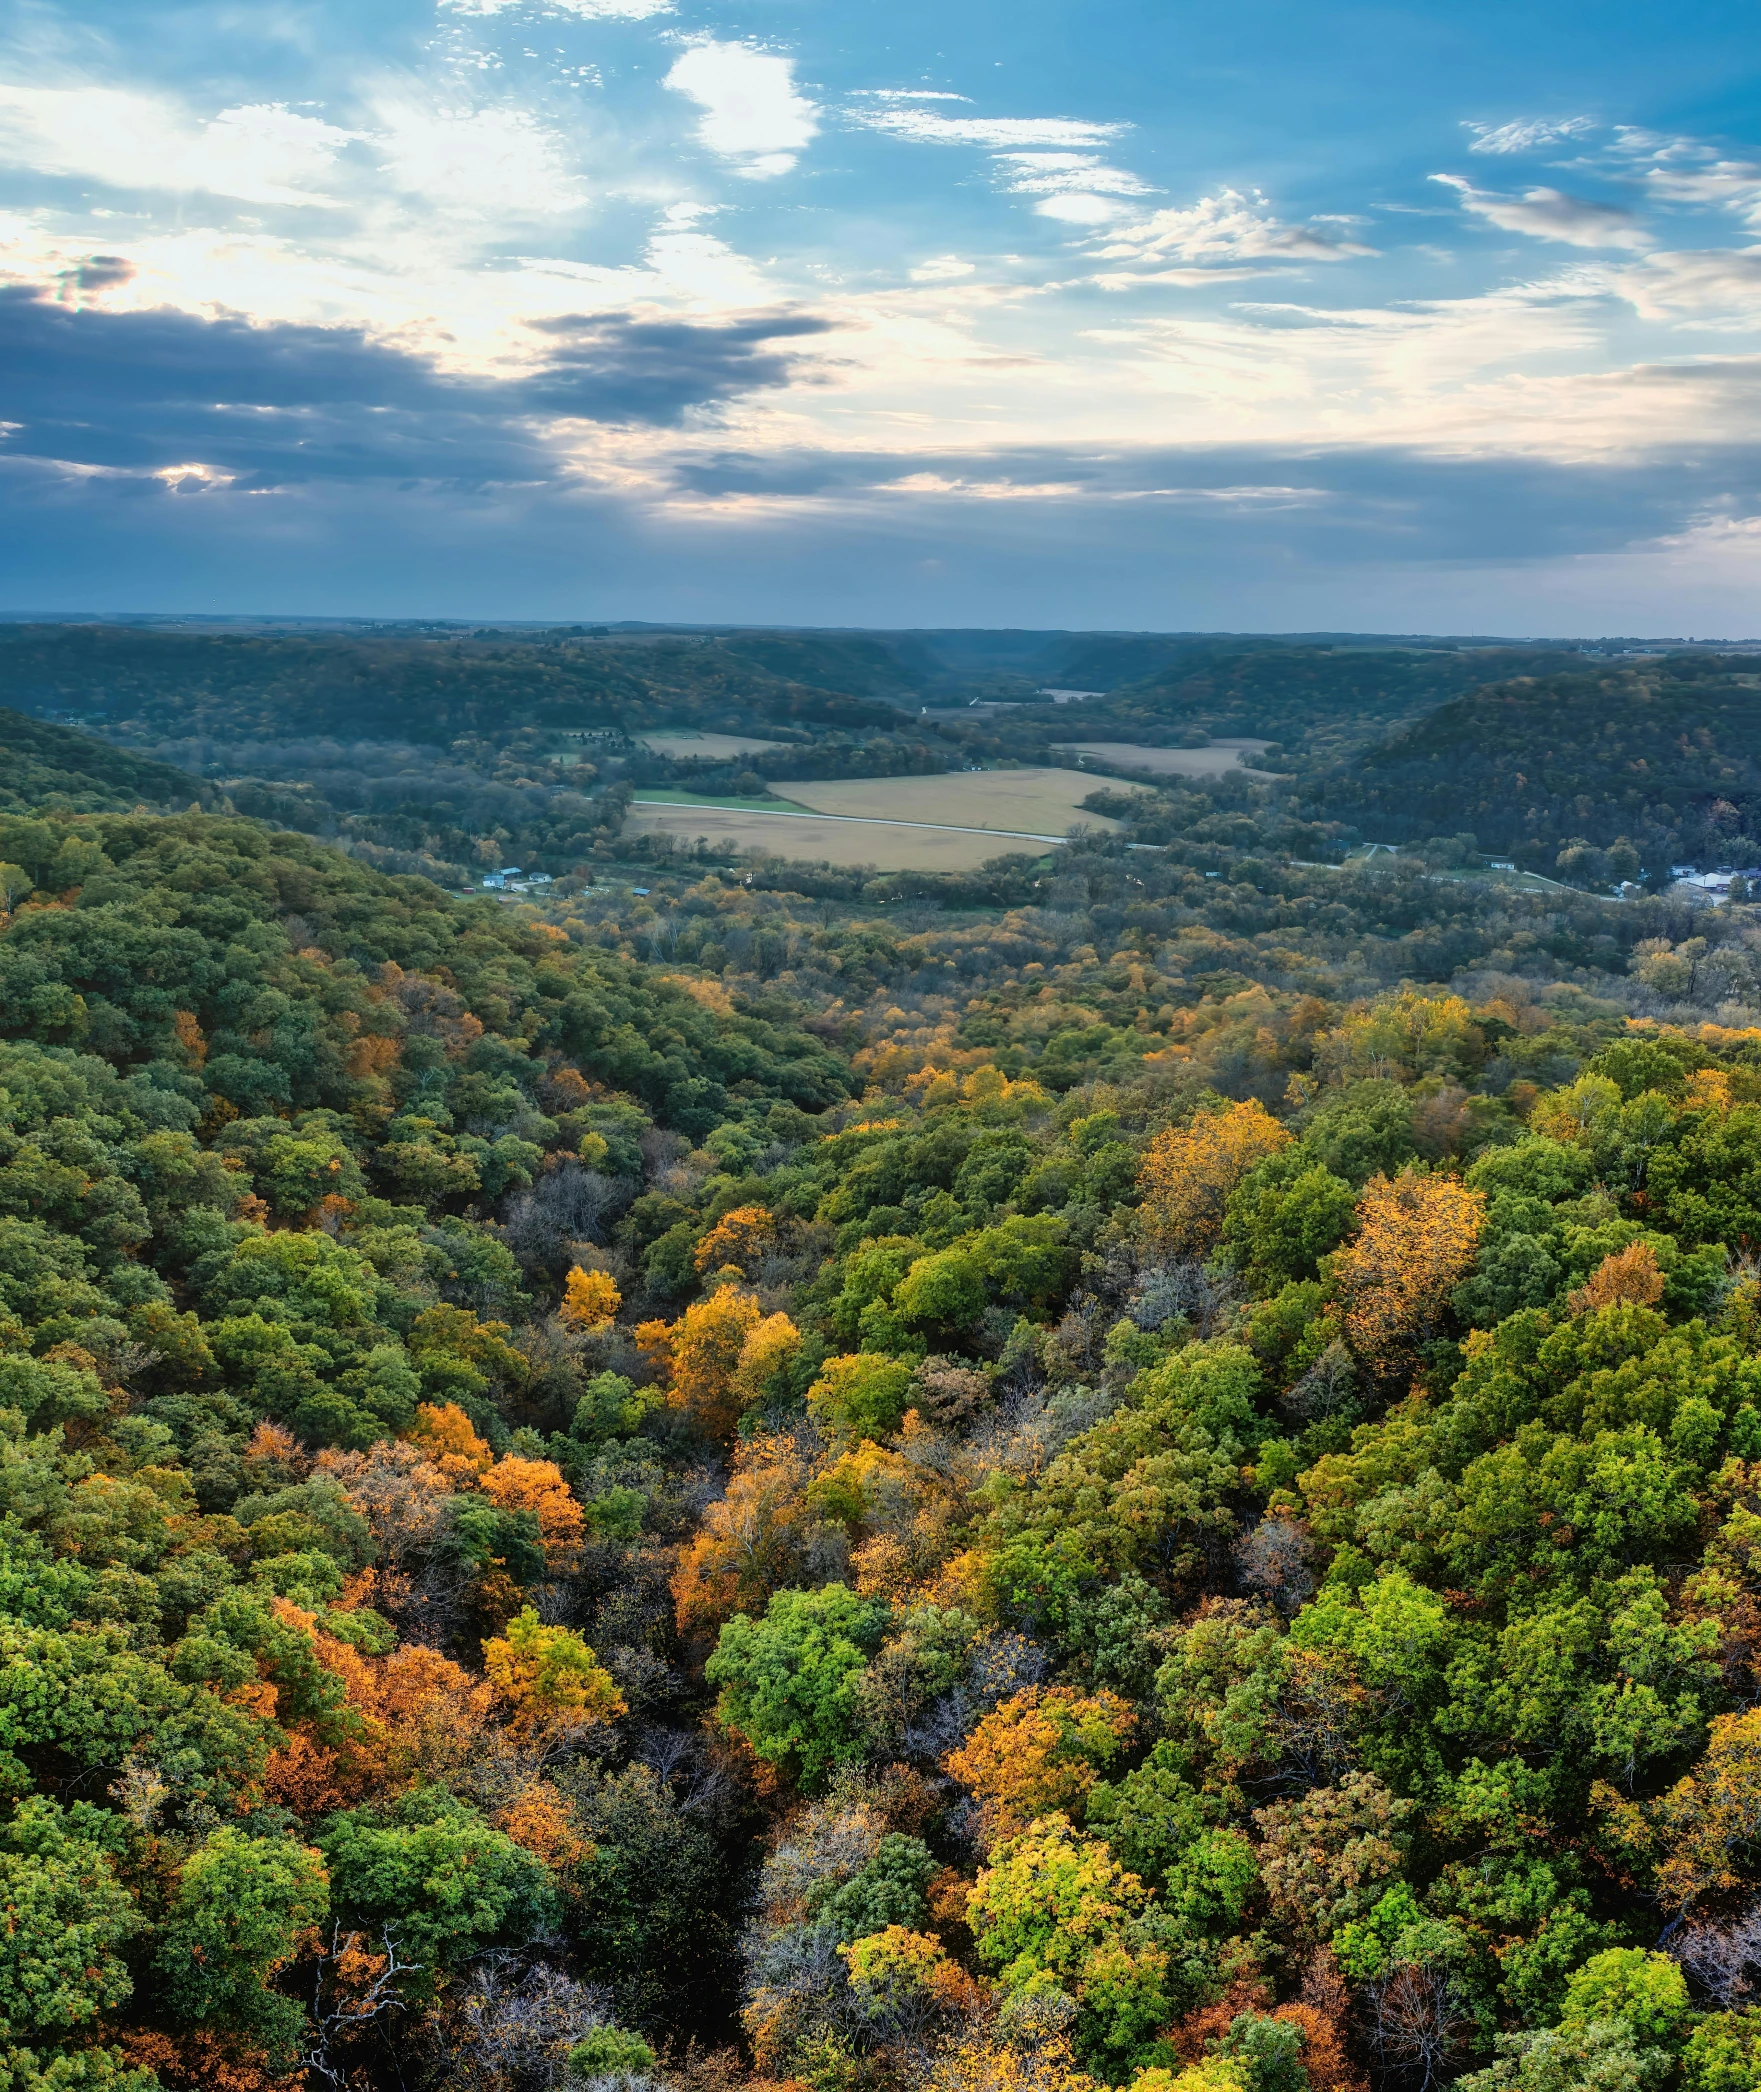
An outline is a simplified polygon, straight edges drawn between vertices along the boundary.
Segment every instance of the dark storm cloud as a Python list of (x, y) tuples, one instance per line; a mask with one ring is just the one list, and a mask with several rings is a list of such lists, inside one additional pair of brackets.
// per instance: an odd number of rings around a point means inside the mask
[(117, 313), (77, 309), (23, 289), (0, 290), (0, 422), (13, 423), (0, 454), (147, 473), (196, 462), (264, 487), (317, 478), (486, 482), (547, 480), (558, 470), (545, 426), (559, 417), (672, 427), (693, 411), (753, 390), (789, 383), (792, 359), (769, 343), (823, 331), (825, 323), (802, 315), (709, 325), (659, 324), (621, 315), (548, 323), (540, 330), (554, 348), (539, 368), (508, 380), (450, 376), (419, 355), (375, 342), (359, 329), (211, 320), (172, 310)]

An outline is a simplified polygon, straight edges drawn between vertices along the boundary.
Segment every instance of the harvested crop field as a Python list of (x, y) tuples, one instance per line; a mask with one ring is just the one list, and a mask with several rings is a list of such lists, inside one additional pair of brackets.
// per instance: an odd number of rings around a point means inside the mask
[(1051, 845), (1034, 837), (957, 827), (935, 827), (888, 820), (858, 819), (637, 802), (629, 808), (623, 834), (667, 834), (686, 844), (703, 838), (734, 853), (753, 851), (808, 862), (825, 862), (842, 867), (872, 866), (879, 871), (957, 872), (975, 870), (994, 857), (1007, 854), (1040, 854)]
[(881, 819), (991, 830), (1059, 840), (1078, 822), (1103, 833), (1118, 829), (1117, 821), (1081, 811), (1081, 801), (1097, 789), (1095, 780), (1074, 769), (1015, 768), (936, 775), (787, 783), (787, 797), (816, 812), (860, 819)]
[(743, 755), (766, 753), (788, 744), (743, 736), (706, 732), (672, 732), (658, 730), (635, 735), (635, 739), (659, 754), (681, 759), (724, 760)]
[(1119, 768), (1130, 768), (1155, 776), (1211, 777), (1244, 769), (1245, 774), (1261, 779), (1278, 774), (1244, 767), (1237, 761), (1242, 752), (1259, 754), (1271, 744), (1261, 739), (1219, 739), (1202, 748), (1163, 748), (1116, 742), (1059, 744), (1056, 752), (1067, 755), (1091, 755)]

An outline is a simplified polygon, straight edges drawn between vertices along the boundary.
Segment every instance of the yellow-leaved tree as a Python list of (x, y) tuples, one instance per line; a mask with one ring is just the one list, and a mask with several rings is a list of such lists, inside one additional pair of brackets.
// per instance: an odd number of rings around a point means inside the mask
[(1426, 1175), (1407, 1168), (1392, 1180), (1379, 1174), (1367, 1185), (1357, 1208), (1359, 1227), (1356, 1237), (1335, 1255), (1331, 1268), (1338, 1315), (1351, 1351), (1380, 1377), (1391, 1377), (1413, 1365), (1420, 1346), (1440, 1328), (1452, 1291), (1471, 1270), (1485, 1213), (1486, 1196), (1448, 1175)]
[(729, 1266), (748, 1272), (762, 1250), (775, 1240), (775, 1222), (771, 1213), (762, 1206), (750, 1205), (733, 1208), (722, 1217), (697, 1246), (693, 1261), (698, 1273), (713, 1272)]
[(732, 1392), (744, 1410), (785, 1391), (787, 1375), (802, 1347), (801, 1332), (786, 1313), (776, 1312), (753, 1325), (743, 1341), (734, 1377)]
[(587, 1330), (601, 1329), (609, 1325), (621, 1305), (621, 1295), (615, 1282), (607, 1272), (574, 1267), (568, 1275), (559, 1312), (563, 1321), (571, 1327)]
[(1139, 1227), (1146, 1241), (1165, 1254), (1198, 1257), (1214, 1247), (1221, 1231), (1230, 1194), (1254, 1165), (1291, 1142), (1293, 1135), (1255, 1099), (1200, 1113), (1188, 1127), (1166, 1129), (1150, 1146), (1138, 1175), (1143, 1197)]
[(530, 1605), (508, 1622), (501, 1636), (483, 1641), (486, 1675), (499, 1703), (507, 1710), (511, 1727), (523, 1735), (552, 1735), (613, 1721), (628, 1711), (624, 1697), (591, 1648), (570, 1628), (545, 1626)]
[(689, 1307), (668, 1332), (666, 1350), (670, 1362), (673, 1403), (691, 1414), (708, 1436), (724, 1440), (732, 1437), (744, 1404), (737, 1377), (747, 1341), (764, 1318), (755, 1297), (729, 1285)]

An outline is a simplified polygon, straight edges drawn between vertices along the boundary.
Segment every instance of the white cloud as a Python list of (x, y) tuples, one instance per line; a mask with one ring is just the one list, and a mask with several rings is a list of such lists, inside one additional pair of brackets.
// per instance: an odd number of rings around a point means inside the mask
[(1517, 120), (1493, 127), (1469, 120), (1464, 127), (1476, 134), (1469, 150), (1477, 154), (1508, 155), (1534, 151), (1588, 134), (1597, 128), (1595, 119), (1579, 116), (1570, 118)]
[(474, 218), (551, 216), (577, 207), (584, 199), (581, 182), (567, 171), (558, 139), (525, 112), (502, 107), (450, 112), (412, 103), (381, 109), (375, 139), (383, 154), (382, 167), (397, 187), (450, 214)]
[(1084, 148), (1106, 143), (1129, 126), (1075, 119), (952, 117), (918, 106), (926, 100), (964, 99), (936, 91), (874, 90), (865, 92), (882, 107), (851, 110), (858, 123), (916, 143), (974, 147), (992, 154), (1006, 192), (1039, 197), (1034, 207), (1039, 215), (1079, 226), (1099, 227), (1127, 214), (1120, 198), (1150, 194), (1149, 186), (1126, 170), (1111, 166)]
[(308, 185), (326, 178), (335, 156), (356, 135), (275, 104), (242, 105), (202, 122), (162, 100), (126, 89), (92, 87), (52, 88), (0, 85), (0, 159), (50, 174), (94, 181), (116, 188), (212, 193), (259, 204), (322, 205), (334, 200)]
[(488, 16), (526, 7), (536, 12), (566, 13), (588, 19), (618, 19), (641, 20), (673, 12), (674, 0), (440, 0), (440, 4), (461, 15)]
[(1751, 327), (1761, 312), (1761, 248), (1662, 252), (1607, 272), (1607, 286), (1646, 319), (1693, 322), (1714, 327)]
[(792, 60), (742, 43), (704, 40), (686, 51), (665, 75), (665, 85), (697, 103), (704, 113), (697, 124), (700, 141), (711, 151), (734, 164), (739, 174), (762, 179), (787, 173), (818, 130), (817, 107), (795, 89)]
[(1638, 247), (1650, 244), (1632, 212), (1622, 207), (1572, 196), (1551, 187), (1532, 187), (1519, 198), (1479, 191), (1461, 177), (1439, 173), (1430, 179), (1458, 191), (1463, 209), (1502, 229), (1582, 247)]
[(1128, 207), (1118, 199), (1149, 194), (1148, 186), (1128, 171), (1108, 165), (1092, 154), (1042, 151), (999, 154), (998, 166), (1006, 171), (1005, 187), (1013, 193), (1039, 196), (1035, 209), (1040, 215), (1079, 225), (1106, 225), (1126, 213)]
[(911, 269), (910, 276), (913, 281), (925, 283), (949, 282), (970, 276), (975, 273), (976, 265), (951, 254), (933, 258)]
[(946, 117), (922, 108), (890, 106), (852, 112), (863, 125), (920, 143), (975, 146), (1004, 154), (1040, 148), (1074, 149), (1102, 144), (1127, 128), (1124, 124), (1055, 118), (998, 118)]
[[(1176, 280), (1192, 280), (1193, 269), (1246, 262), (1335, 261), (1375, 251), (1315, 225), (1286, 225), (1275, 218), (1261, 194), (1224, 190), (1191, 206), (1163, 209), (1116, 230), (1097, 252), (1101, 259), (1148, 265), (1175, 264), (1168, 273)], [(1114, 288), (1145, 279), (1141, 273), (1119, 273), (1099, 279)]]
[(1733, 211), (1752, 224), (1761, 223), (1761, 166), (1745, 162), (1721, 161), (1691, 169), (1660, 164), (1647, 171), (1647, 192), (1665, 204), (1718, 208)]
[(1128, 213), (1128, 206), (1113, 196), (1098, 193), (1074, 192), (1046, 197), (1034, 206), (1038, 214), (1052, 219), (1083, 226), (1098, 227), (1112, 224)]
[(1659, 205), (1731, 211), (1753, 225), (1761, 225), (1761, 163), (1724, 158), (1718, 149), (1692, 137), (1649, 132), (1633, 126), (1619, 126), (1607, 156), (1623, 178), (1642, 177), (1648, 198)]
[(985, 479), (952, 477), (935, 471), (919, 471), (888, 481), (877, 482), (875, 491), (883, 493), (957, 495), (980, 500), (1031, 500), (1075, 496), (1085, 491), (1077, 482), (1053, 481), (1024, 482), (1001, 478)]

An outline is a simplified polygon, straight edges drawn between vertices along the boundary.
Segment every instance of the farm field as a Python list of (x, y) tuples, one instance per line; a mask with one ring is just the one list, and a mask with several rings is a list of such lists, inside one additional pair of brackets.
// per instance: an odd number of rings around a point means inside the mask
[(656, 752), (677, 758), (701, 758), (707, 760), (723, 760), (742, 755), (764, 753), (787, 744), (747, 736), (678, 730), (657, 730), (638, 734), (634, 738)]
[(880, 871), (962, 872), (975, 870), (994, 857), (1014, 852), (1037, 853), (1049, 846), (1038, 838), (999, 831), (919, 826), (894, 820), (829, 817), (639, 801), (631, 805), (622, 832), (625, 836), (665, 834), (687, 843), (702, 837), (736, 852), (751, 850), (807, 862), (824, 862), (841, 867), (873, 866)]
[(816, 812), (849, 817), (940, 824), (1057, 839), (1079, 821), (1097, 832), (1115, 832), (1118, 822), (1081, 811), (1081, 802), (1096, 789), (1094, 780), (1073, 769), (1014, 768), (932, 775), (789, 783), (789, 797)]
[[(1119, 742), (1092, 742), (1058, 745), (1056, 752), (1068, 755), (1090, 755), (1120, 767), (1131, 767), (1156, 776), (1212, 777), (1238, 770), (1240, 752), (1260, 753), (1270, 745), (1266, 740), (1248, 738), (1218, 739), (1201, 748), (1159, 748)], [(1261, 779), (1277, 774), (1249, 768), (1244, 774)]]

